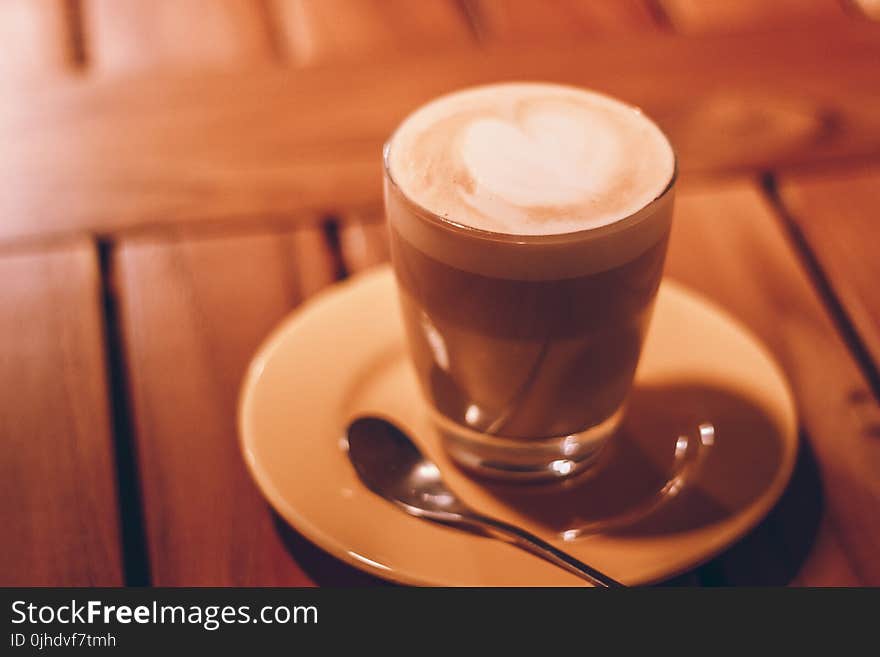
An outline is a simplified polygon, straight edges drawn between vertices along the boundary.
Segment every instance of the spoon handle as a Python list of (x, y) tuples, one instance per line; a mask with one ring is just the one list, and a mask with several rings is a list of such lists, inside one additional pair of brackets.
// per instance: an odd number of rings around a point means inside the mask
[(464, 516), (465, 522), (471, 522), (479, 524), (480, 528), (493, 537), (525, 550), (591, 583), (596, 587), (607, 588), (623, 587), (624, 585), (616, 580), (567, 554), (540, 538), (518, 527), (496, 519), (476, 514), (469, 514)]

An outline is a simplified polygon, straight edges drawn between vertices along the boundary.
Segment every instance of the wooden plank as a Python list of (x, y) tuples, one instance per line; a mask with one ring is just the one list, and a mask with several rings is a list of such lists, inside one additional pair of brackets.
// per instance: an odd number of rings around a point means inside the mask
[(84, 0), (83, 15), (90, 65), (101, 71), (129, 71), (150, 68), (175, 67), (233, 66), (248, 63), (270, 61), (273, 57), (266, 18), (259, 4), (250, 0)]
[(290, 60), (300, 66), (378, 54), (404, 54), (429, 51), (469, 43), (473, 37), (464, 14), (455, 0), (420, 0), (417, 10), (409, 0), (272, 0), (278, 18), (285, 50)]
[(45, 249), (8, 253), (0, 256), (0, 383), (0, 437), (4, 457), (0, 461), (0, 522), (5, 536), (0, 561), (0, 586), (106, 586), (123, 584), (116, 490), (103, 337), (103, 326), (97, 254), (92, 244), (83, 241)]
[(880, 165), (858, 169), (837, 170), (826, 173), (809, 173), (781, 176), (779, 190), (789, 215), (798, 227), (872, 358), (875, 368), (880, 368), (880, 299), (877, 288), (880, 277), (880, 227), (877, 220), (880, 203)]
[(704, 0), (659, 0), (660, 6), (675, 30), (683, 33), (698, 34), (741, 31), (746, 30), (769, 30), (808, 26), (815, 27), (826, 24), (830, 21), (843, 21), (851, 19), (843, 4), (848, 0), (771, 0), (723, 0), (711, 2)]
[(3, 55), (0, 59), (0, 79), (26, 79), (35, 75), (58, 72), (70, 68), (75, 61), (68, 14), (64, 0), (4, 0), (0, 5), (0, 41), (3, 45)]
[(283, 216), (307, 209), (333, 213), (361, 204), (375, 204), (380, 197), (380, 147), (395, 125), (410, 110), (434, 96), (465, 85), (508, 79), (546, 79), (595, 87), (644, 106), (668, 130), (679, 153), (682, 169), (691, 172), (733, 171), (880, 153), (880, 87), (876, 84), (880, 47), (880, 26), (863, 20), (845, 28), (830, 26), (818, 35), (804, 30), (692, 39), (650, 35), (545, 47), (465, 49), (439, 55), (395, 57), (379, 63), (358, 61), (344, 66), (179, 77), (149, 76), (120, 80), (95, 79), (23, 92), (0, 108), (0, 172), (5, 182), (0, 195), (0, 239), (84, 229), (111, 232), (164, 223), (251, 219), (256, 215)]
[[(880, 564), (875, 557), (880, 549), (880, 480), (876, 476), (880, 463), (880, 443), (872, 437), (880, 423), (880, 408), (796, 255), (778, 218), (758, 187), (744, 180), (685, 188), (678, 199), (667, 269), (669, 275), (708, 295), (742, 321), (767, 344), (787, 374), (797, 401), (808, 445), (804, 456), (814, 457), (817, 480), (800, 485), (822, 507), (823, 517), (814, 552), (808, 553), (796, 581), (801, 584), (828, 584), (828, 573), (836, 573), (844, 584), (850, 583), (848, 572), (863, 584), (880, 584)], [(765, 536), (782, 556), (802, 550), (801, 539), (787, 545), (787, 526), (803, 524), (810, 511), (808, 502), (796, 496), (785, 513), (777, 514), (777, 525), (765, 530)], [(760, 555), (762, 550), (753, 548), (751, 554)]]
[(512, 41), (569, 38), (615, 35), (658, 29), (659, 25), (649, 9), (648, 0), (561, 0), (537, 3), (530, 0), (466, 0), (481, 38), (488, 41)]
[[(401, 56), (473, 43), (474, 37), (461, 4), (453, 0), (423, 0), (415, 12), (409, 0), (273, 0), (272, 4), (279, 20), (283, 46), (289, 60), (299, 66), (348, 61), (370, 55)], [(339, 248), (348, 272), (355, 272), (383, 262), (388, 256), (383, 225), (375, 222), (383, 220), (381, 212), (371, 209), (364, 211), (345, 211), (339, 226)]]
[(120, 296), (137, 446), (142, 476), (150, 559), (154, 585), (308, 585), (314, 581), (285, 550), (285, 537), (276, 530), (271, 513), (248, 476), (239, 450), (235, 419), (240, 384), (250, 358), (271, 329), (302, 299), (333, 280), (333, 263), (320, 229), (306, 228), (296, 232), (280, 231), (194, 239), (141, 238), (122, 241), (114, 270)]

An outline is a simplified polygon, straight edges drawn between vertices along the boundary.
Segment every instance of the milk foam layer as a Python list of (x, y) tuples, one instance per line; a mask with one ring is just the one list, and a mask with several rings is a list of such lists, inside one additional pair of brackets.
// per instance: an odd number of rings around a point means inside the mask
[(497, 233), (520, 235), (558, 235), (606, 226), (635, 214), (663, 193), (673, 176), (675, 164), (672, 148), (659, 128), (636, 109), (604, 95), (560, 85), (519, 83), (474, 88), (442, 97), (417, 110), (405, 120), (392, 137), (386, 157), (390, 176), (408, 199), (435, 214), (459, 224)]

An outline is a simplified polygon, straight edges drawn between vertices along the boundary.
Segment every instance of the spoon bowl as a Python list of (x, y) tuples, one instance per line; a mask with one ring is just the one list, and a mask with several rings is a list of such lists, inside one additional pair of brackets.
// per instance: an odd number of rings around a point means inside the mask
[(362, 482), (372, 491), (400, 505), (406, 506), (412, 515), (439, 514), (461, 514), (467, 510), (446, 485), (436, 464), (426, 458), (406, 434), (391, 422), (375, 417), (366, 417), (355, 420), (350, 426), (348, 432), (349, 457)]

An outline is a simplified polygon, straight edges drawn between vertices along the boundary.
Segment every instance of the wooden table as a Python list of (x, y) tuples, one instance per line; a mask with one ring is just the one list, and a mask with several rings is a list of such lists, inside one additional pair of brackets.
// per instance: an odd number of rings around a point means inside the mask
[(875, 0), (558, 0), (547, 2), (480, 0), (5, 0), (0, 3), (0, 90), (0, 392), (1, 585), (292, 585), (373, 583), (312, 546), (276, 520), (252, 484), (239, 455), (234, 420), (238, 389), (247, 361), (269, 330), (309, 294), (388, 257), (381, 227), (379, 146), (398, 120), (416, 105), (442, 92), (470, 84), (507, 79), (547, 79), (599, 88), (643, 106), (672, 135), (683, 172), (667, 274), (705, 293), (747, 324), (772, 350), (791, 380), (802, 421), (803, 448), (792, 483), (767, 521), (717, 559), (672, 582), (692, 584), (880, 585), (880, 75), (880, 8)]

